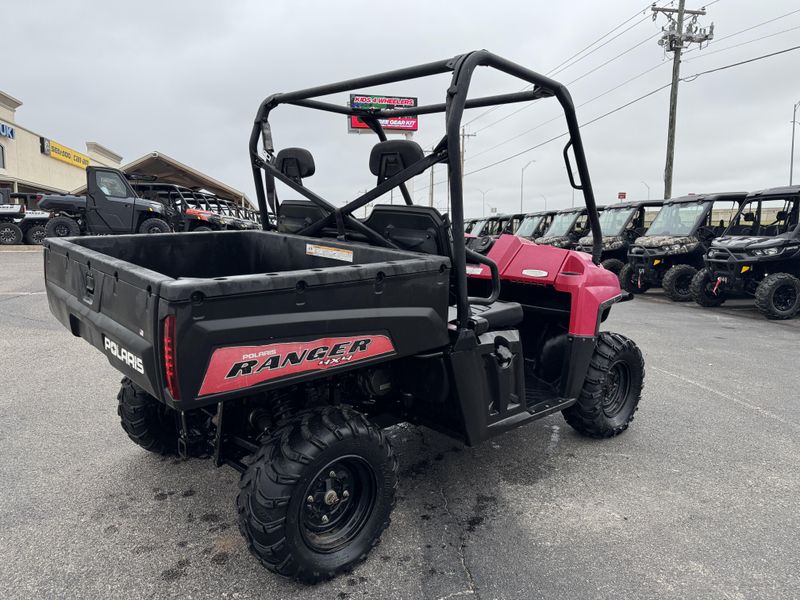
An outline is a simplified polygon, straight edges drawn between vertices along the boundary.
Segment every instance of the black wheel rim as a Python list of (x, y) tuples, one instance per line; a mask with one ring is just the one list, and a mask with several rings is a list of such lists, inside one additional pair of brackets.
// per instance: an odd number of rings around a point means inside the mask
[(148, 229), (148, 233), (153, 234), (155, 234), (162, 233), (162, 229), (158, 226), (152, 226)]
[(617, 416), (626, 404), (629, 396), (631, 381), (630, 370), (626, 362), (617, 361), (613, 363), (609, 369), (603, 389), (603, 395), (602, 408), (605, 415), (609, 418), (613, 418)]
[(377, 497), (377, 485), (375, 473), (372, 468), (363, 458), (352, 455), (339, 458), (322, 468), (312, 480), (305, 490), (300, 511), (300, 530), (305, 543), (314, 551), (324, 553), (334, 552), (347, 545), (360, 533), (373, 511)]
[(32, 234), (32, 239), (35, 244), (42, 244), (46, 236), (46, 233), (44, 229), (36, 229)]
[(689, 274), (681, 274), (676, 280), (675, 290), (682, 296), (686, 296), (690, 294), (690, 287), (693, 275)]
[(15, 231), (9, 227), (5, 227), (0, 230), (0, 242), (7, 245), (12, 244), (15, 240)]
[(70, 231), (68, 226), (61, 224), (57, 224), (54, 229), (57, 237), (66, 237), (70, 235)]
[(773, 302), (777, 310), (784, 312), (793, 309), (797, 302), (798, 297), (796, 287), (791, 284), (785, 284), (778, 287), (775, 291), (773, 297)]

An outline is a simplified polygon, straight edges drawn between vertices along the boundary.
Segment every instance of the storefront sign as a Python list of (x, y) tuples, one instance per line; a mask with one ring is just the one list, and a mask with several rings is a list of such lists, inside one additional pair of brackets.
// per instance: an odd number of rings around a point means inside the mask
[(84, 169), (90, 165), (90, 158), (87, 156), (51, 140), (44, 138), (40, 138), (41, 152), (53, 158), (72, 165), (76, 167)]
[[(411, 108), (417, 106), (417, 98), (369, 95), (363, 94), (350, 94), (350, 106), (354, 108), (375, 109), (390, 109)], [(385, 131), (400, 131), (413, 132), (418, 130), (418, 116), (405, 116), (403, 117), (393, 117), (377, 119)], [(370, 130), (369, 125), (356, 116), (349, 116), (348, 121), (349, 131)]]
[(0, 123), (0, 136), (6, 137), (10, 139), (15, 139), (15, 129), (11, 126), (4, 123)]

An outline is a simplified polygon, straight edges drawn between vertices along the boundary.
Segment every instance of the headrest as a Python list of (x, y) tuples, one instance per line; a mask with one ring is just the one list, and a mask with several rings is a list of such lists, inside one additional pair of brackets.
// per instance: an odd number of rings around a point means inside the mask
[(378, 143), (373, 148), (370, 155), (369, 166), (372, 174), (378, 176), (378, 184), (395, 175), (404, 169), (424, 158), (424, 153), (421, 147), (415, 142), (408, 140), (391, 140)]
[(315, 166), (313, 158), (311, 154), (308, 150), (301, 148), (285, 148), (276, 154), (276, 166), (283, 174), (301, 184), (301, 179), (312, 176), (315, 172)]

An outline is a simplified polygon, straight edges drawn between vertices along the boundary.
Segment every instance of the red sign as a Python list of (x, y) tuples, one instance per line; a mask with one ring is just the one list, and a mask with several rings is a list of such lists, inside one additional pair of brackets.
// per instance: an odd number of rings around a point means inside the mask
[[(350, 106), (354, 108), (393, 109), (417, 107), (417, 98), (407, 97), (398, 97), (362, 94), (350, 94)], [(379, 122), (385, 131), (418, 131), (418, 116), (403, 116), (399, 117), (380, 118)], [(369, 126), (357, 116), (349, 116), (348, 121), (350, 130), (369, 130)]]
[(240, 389), (283, 377), (344, 366), (367, 359), (394, 353), (394, 347), (388, 336), (378, 335), (357, 336), (315, 339), (310, 341), (279, 343), (257, 346), (242, 346), (219, 348), (214, 351), (200, 390), (200, 396)]
[(623, 200), (627, 198), (626, 192), (619, 192), (618, 195), (618, 200)]

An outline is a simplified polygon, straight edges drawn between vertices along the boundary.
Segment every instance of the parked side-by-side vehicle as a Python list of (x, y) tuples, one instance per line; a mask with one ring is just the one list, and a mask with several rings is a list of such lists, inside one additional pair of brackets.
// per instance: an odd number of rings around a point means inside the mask
[[(577, 207), (556, 211), (548, 228), (541, 237), (535, 239), (536, 244), (553, 246), (558, 248), (573, 249), (577, 246), (579, 240), (590, 232), (591, 224), (586, 208)], [(603, 212), (603, 207), (597, 207), (599, 212)]]
[(697, 272), (691, 283), (692, 296), (697, 303), (707, 307), (721, 305), (729, 296), (754, 295), (756, 308), (769, 319), (789, 319), (800, 312), (800, 186), (767, 189), (749, 194), (723, 235), (713, 240), (705, 256), (705, 266)]
[(745, 191), (685, 196), (664, 201), (663, 206), (644, 235), (636, 239), (628, 250), (628, 262), (619, 273), (623, 288), (633, 293), (643, 293), (652, 287), (663, 287), (665, 294), (674, 301), (686, 301), (691, 299), (691, 281), (697, 271), (703, 267), (703, 258), (713, 239), (721, 235), (746, 197)]
[[(633, 242), (645, 233), (662, 206), (662, 201), (656, 200), (646, 200), (610, 205), (605, 207), (600, 214), (600, 224), (603, 235), (603, 243), (601, 259), (601, 265), (618, 276), (627, 262), (628, 249)], [(576, 250), (587, 252), (591, 252), (592, 241), (591, 236), (583, 236), (578, 242)]]
[[(398, 459), (383, 428), (405, 421), (427, 427), (471, 446), (540, 418), (559, 412), (580, 435), (604, 439), (623, 433), (633, 420), (643, 390), (644, 362), (638, 346), (626, 336), (600, 329), (614, 305), (630, 298), (614, 274), (599, 266), (603, 237), (573, 100), (563, 85), (483, 49), (405, 69), (269, 96), (260, 104), (249, 140), (249, 155), (262, 221), (261, 231), (216, 231), (195, 235), (174, 234), (83, 237), (45, 240), (45, 278), (50, 310), (65, 327), (97, 348), (124, 376), (116, 402), (123, 429), (134, 442), (155, 453), (210, 457), (241, 472), (236, 505), (239, 528), (250, 551), (268, 570), (310, 583), (331, 577), (365, 559), (389, 524), (398, 484)], [(501, 235), (484, 255), (465, 246), (460, 129), (465, 110), (541, 100), (552, 97), (564, 111), (568, 133), (563, 155), (572, 186), (584, 197), (584, 219), (593, 232), (592, 254), (535, 244), (519, 236)], [(375, 186), (343, 204), (339, 186), (331, 194), (312, 184), (316, 161), (309, 149), (277, 146), (270, 119), (288, 105), (327, 113), (334, 124), (344, 114), (362, 119), (376, 135), (376, 143), (361, 164), (375, 177)], [(438, 104), (387, 109), (347, 106), (330, 96), (447, 74)], [(412, 140), (387, 140), (381, 122), (388, 118), (444, 112), (445, 134), (428, 155)], [(431, 206), (415, 206), (406, 184), (437, 164), (447, 165), (452, 214), (444, 215)], [(469, 98), (471, 78), (478, 68), (492, 69), (525, 82), (524, 92)], [(406, 203), (374, 206), (368, 218), (356, 218), (363, 207), (397, 189)]]

